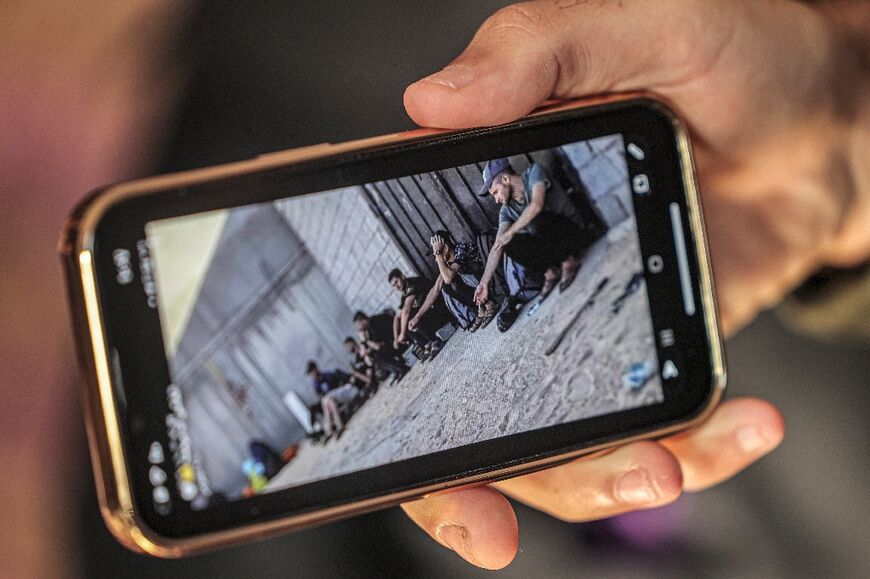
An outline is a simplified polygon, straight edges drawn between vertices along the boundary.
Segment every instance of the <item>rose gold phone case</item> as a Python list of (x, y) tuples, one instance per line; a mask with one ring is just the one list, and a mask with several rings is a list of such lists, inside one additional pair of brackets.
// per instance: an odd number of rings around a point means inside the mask
[[(691, 147), (685, 128), (667, 106), (661, 108), (672, 120), (677, 138), (682, 172), (687, 194), (687, 205), (700, 267), (700, 284), (712, 364), (713, 392), (706, 407), (695, 418), (656, 431), (482, 474), (478, 474), (286, 518), (188, 538), (169, 538), (156, 534), (143, 523), (135, 509), (129, 482), (112, 378), (111, 364), (107, 351), (92, 251), (96, 224), (111, 206), (122, 200), (166, 189), (178, 188), (354, 151), (368, 150), (455, 133), (451, 131), (424, 129), (337, 144), (323, 144), (264, 155), (245, 161), (114, 185), (97, 191), (79, 204), (67, 222), (62, 233), (59, 250), (64, 260), (79, 360), (82, 373), (81, 391), (89, 443), (101, 513), (112, 534), (128, 548), (160, 557), (175, 558), (354, 515), (464, 486), (486, 483), (527, 473), (634, 440), (659, 437), (697, 425), (706, 419), (722, 397), (726, 376), (705, 232), (693, 167)], [(661, 100), (649, 94), (633, 93), (549, 105), (532, 114), (536, 116), (633, 99)]]

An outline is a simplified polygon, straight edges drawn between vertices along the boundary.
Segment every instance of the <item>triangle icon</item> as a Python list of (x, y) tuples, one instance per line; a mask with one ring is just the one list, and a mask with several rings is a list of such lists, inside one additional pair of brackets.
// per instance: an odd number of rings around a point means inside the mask
[(679, 377), (679, 372), (676, 366), (672, 360), (668, 359), (663, 366), (662, 373), (662, 378), (666, 380), (673, 379)]

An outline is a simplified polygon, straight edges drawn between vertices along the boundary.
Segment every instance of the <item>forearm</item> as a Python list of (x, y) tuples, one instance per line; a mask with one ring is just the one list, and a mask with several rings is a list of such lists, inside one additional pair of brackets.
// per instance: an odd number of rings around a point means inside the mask
[(402, 310), (400, 315), (399, 326), (399, 335), (400, 341), (405, 338), (407, 332), (407, 328), (410, 317), (410, 306), (412, 297), (409, 298)]
[(443, 255), (439, 254), (435, 256), (436, 264), (439, 270), (440, 278), (444, 282), (450, 284), (453, 280), (456, 273), (446, 262)]
[(539, 215), (542, 210), (542, 206), (532, 203), (522, 212), (517, 220), (507, 229), (506, 233), (514, 235), (520, 232), (527, 226)]
[(416, 317), (418, 317), (430, 309), (438, 298), (444, 282), (439, 277), (439, 279), (429, 292)]
[(503, 249), (500, 247), (495, 247), (490, 251), (484, 271), (481, 277), (480, 284), (485, 285), (491, 281), (496, 271), (500, 264), (503, 253)]

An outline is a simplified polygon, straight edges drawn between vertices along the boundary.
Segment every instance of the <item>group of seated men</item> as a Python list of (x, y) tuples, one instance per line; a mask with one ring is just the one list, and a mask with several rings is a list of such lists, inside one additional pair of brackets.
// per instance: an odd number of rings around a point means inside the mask
[(338, 368), (328, 371), (321, 370), (315, 361), (309, 361), (305, 371), (311, 381), (312, 387), (320, 403), (323, 429), (327, 441), (335, 434), (341, 435), (345, 427), (345, 420), (341, 409), (358, 401), (361, 397), (366, 398), (376, 392), (379, 382), (389, 375), (399, 380), (409, 369), (399, 349), (394, 347), (393, 328), (393, 315), (387, 312), (370, 316), (359, 310), (352, 318), (358, 332), (358, 338), (348, 336), (344, 341), (344, 346), (350, 357), (347, 371)]
[[(492, 198), (499, 206), (499, 225), (495, 240), (484, 261), (476, 244), (468, 241), (457, 242), (448, 231), (440, 230), (433, 233), (430, 243), (438, 274), (434, 283), (420, 276), (407, 276), (397, 268), (388, 273), (388, 282), (400, 296), (398, 310), (370, 316), (358, 310), (353, 319), (360, 339), (346, 337), (345, 346), (351, 357), (351, 371), (320, 372), (315, 362), (309, 362), (307, 372), (321, 401), (327, 437), (344, 429), (339, 406), (355, 399), (362, 389), (374, 390), (380, 374), (391, 373), (398, 380), (408, 369), (402, 354), (410, 346), (418, 359), (425, 361), (435, 356), (445, 344), (437, 331), (451, 322), (473, 333), (496, 319), (500, 331), (507, 331), (516, 320), (524, 304), (536, 296), (546, 298), (557, 287), (562, 291), (573, 282), (579, 270), (582, 256), (590, 242), (581, 224), (576, 205), (560, 187), (553, 187), (547, 169), (536, 161), (519, 175), (506, 157), (487, 161), (483, 171), (483, 184), (478, 195)], [(496, 295), (494, 277), (500, 266), (504, 268), (508, 296), (503, 305)]]

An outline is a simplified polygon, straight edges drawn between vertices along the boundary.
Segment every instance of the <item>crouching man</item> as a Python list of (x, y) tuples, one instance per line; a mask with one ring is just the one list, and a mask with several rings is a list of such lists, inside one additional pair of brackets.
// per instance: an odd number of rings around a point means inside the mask
[(438, 230), (432, 235), (430, 242), (439, 274), (435, 284), (429, 292), (424, 302), (416, 314), (409, 322), (409, 329), (414, 330), (420, 323), (424, 314), (441, 298), (458, 325), (463, 329), (473, 332), (486, 326), (494, 317), (498, 310), (498, 305), (491, 295), (483, 304), (477, 305), (474, 300), (474, 292), (480, 281), (483, 269), (483, 264), (475, 245), (469, 242), (456, 242), (448, 231)]
[[(479, 304), (486, 303), (489, 298), (490, 282), (505, 255), (532, 274), (543, 274), (544, 282), (540, 294), (544, 298), (558, 285), (562, 291), (574, 281), (580, 266), (580, 257), (585, 247), (582, 229), (576, 222), (576, 207), (562, 190), (551, 186), (550, 178), (542, 165), (533, 162), (521, 175), (515, 172), (507, 158), (499, 158), (487, 162), (483, 172), (483, 184), (479, 196), (490, 196), (500, 205), (498, 234), (488, 257), (485, 269), (475, 292), (475, 301)], [(499, 330), (506, 331), (514, 322), (526, 300), (513, 294), (498, 318)]]
[(394, 269), (389, 273), (388, 278), (389, 283), (400, 296), (399, 310), (394, 319), (394, 348), (398, 349), (409, 341), (414, 343), (414, 354), (421, 362), (436, 356), (445, 343), (435, 334), (440, 328), (451, 320), (443, 304), (436, 303), (423, 314), (413, 328), (409, 327), (409, 323), (419, 312), (429, 293), (433, 284), (423, 277), (407, 277), (398, 269)]
[(393, 347), (394, 315), (386, 313), (377, 314), (370, 316), (361, 311), (357, 311), (353, 317), (353, 321), (358, 333), (361, 345), (374, 362), (376, 371), (382, 368), (389, 372), (393, 375), (394, 380), (399, 380), (406, 374), (409, 369), (399, 351)]

